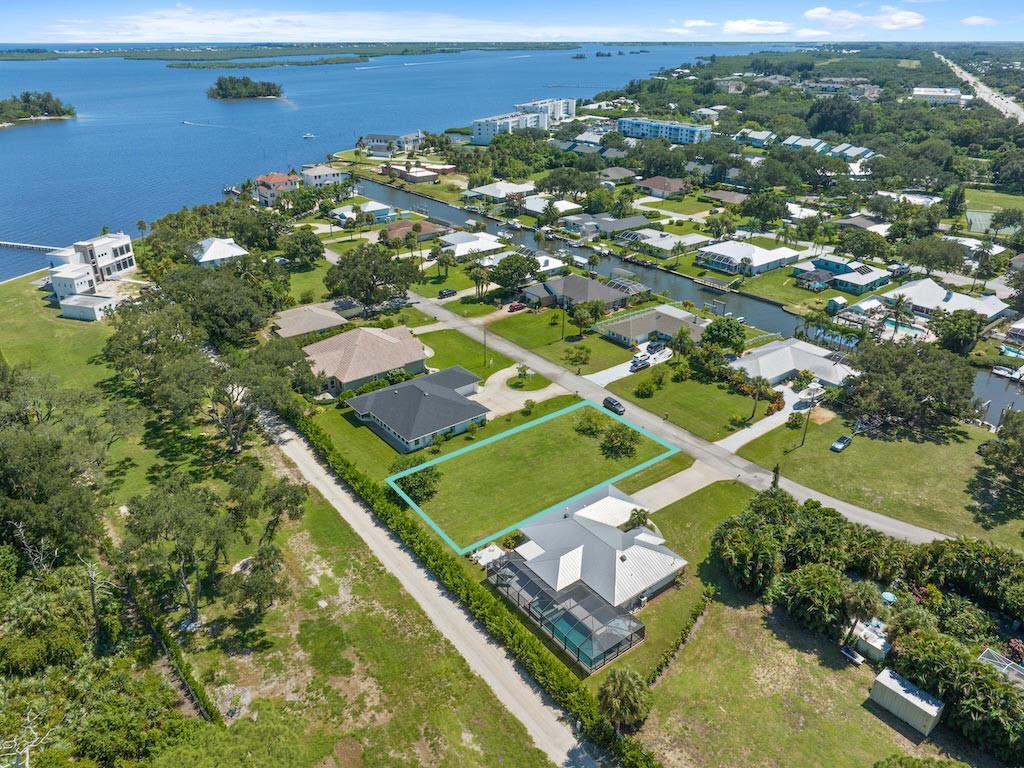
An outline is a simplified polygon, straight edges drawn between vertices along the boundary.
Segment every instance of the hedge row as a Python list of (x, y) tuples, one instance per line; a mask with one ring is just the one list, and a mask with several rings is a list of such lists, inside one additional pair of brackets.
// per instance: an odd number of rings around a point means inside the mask
[(700, 600), (691, 610), (690, 615), (681, 627), (680, 631), (673, 644), (663, 653), (658, 662), (648, 675), (647, 682), (649, 686), (653, 686), (673, 661), (680, 650), (686, 643), (697, 622), (711, 604), (717, 591), (713, 584), (706, 585)]
[(579, 720), (585, 736), (612, 754), (624, 768), (658, 768), (662, 765), (655, 756), (631, 737), (619, 735), (609, 720), (599, 712), (596, 698), (544, 644), (520, 622), (507, 606), (483, 585), (471, 579), (453, 554), (431, 536), (401, 507), (392, 501), (384, 487), (361, 472), (337, 451), (328, 435), (306, 416), (299, 416), (293, 423), (337, 476), (353, 490), (418, 559), (526, 669), (531, 676), (565, 711)]

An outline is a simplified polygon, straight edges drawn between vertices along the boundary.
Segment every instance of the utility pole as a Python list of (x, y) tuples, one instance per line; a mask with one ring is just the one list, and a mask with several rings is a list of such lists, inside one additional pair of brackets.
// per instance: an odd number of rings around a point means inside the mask
[(800, 446), (803, 447), (805, 443), (810, 421), (811, 419), (811, 415), (815, 406), (815, 401), (813, 397), (812, 397), (810, 406), (807, 413), (805, 417), (803, 434)]

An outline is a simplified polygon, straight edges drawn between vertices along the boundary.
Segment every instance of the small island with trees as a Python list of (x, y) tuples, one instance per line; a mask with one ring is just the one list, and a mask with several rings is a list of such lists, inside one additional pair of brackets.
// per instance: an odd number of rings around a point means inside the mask
[(14, 121), (48, 120), (75, 117), (75, 108), (66, 104), (49, 92), (30, 92), (26, 91), (19, 95), (13, 95), (9, 98), (0, 100), (0, 127), (8, 127), (14, 125)]
[(239, 100), (237, 99), (276, 98), (282, 96), (283, 90), (279, 84), (269, 81), (254, 81), (249, 77), (221, 76), (207, 91), (208, 98)]

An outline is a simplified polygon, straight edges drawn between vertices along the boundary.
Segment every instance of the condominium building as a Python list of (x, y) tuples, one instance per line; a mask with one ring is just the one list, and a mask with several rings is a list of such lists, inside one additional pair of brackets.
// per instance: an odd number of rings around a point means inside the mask
[(574, 120), (576, 113), (576, 101), (572, 99), (562, 99), (548, 98), (550, 99), (534, 100), (526, 103), (514, 105), (517, 112), (532, 113), (543, 113), (547, 115), (548, 125)]
[(915, 101), (923, 101), (927, 103), (931, 106), (944, 105), (959, 105), (962, 100), (962, 94), (959, 88), (955, 88), (914, 87), (912, 92), (911, 99)]
[(545, 111), (529, 112), (518, 111), (499, 115), (477, 119), (472, 122), (472, 130), (471, 143), (475, 145), (486, 145), (495, 137), (501, 134), (510, 134), (518, 130), (534, 128), (544, 130), (548, 128), (549, 122), (548, 113)]
[(711, 136), (711, 125), (697, 125), (672, 121), (662, 121), (639, 118), (618, 118), (617, 123), (617, 131), (625, 137), (642, 139), (665, 138), (673, 144), (694, 144), (708, 140)]

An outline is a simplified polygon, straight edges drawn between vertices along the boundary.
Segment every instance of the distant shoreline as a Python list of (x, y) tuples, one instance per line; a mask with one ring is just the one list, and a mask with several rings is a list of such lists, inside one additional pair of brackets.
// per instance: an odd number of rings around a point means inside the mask
[(18, 118), (13, 122), (0, 122), (0, 129), (4, 129), (8, 128), (17, 127), (19, 123), (27, 123), (60, 120), (69, 120), (74, 119), (77, 115), (61, 115), (59, 116), (37, 116)]

